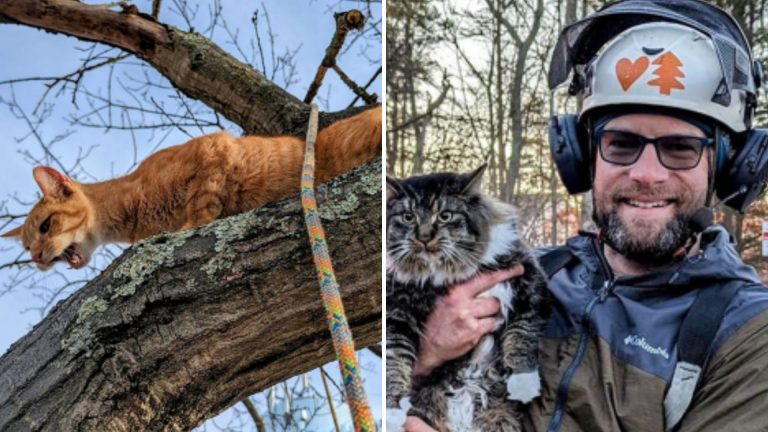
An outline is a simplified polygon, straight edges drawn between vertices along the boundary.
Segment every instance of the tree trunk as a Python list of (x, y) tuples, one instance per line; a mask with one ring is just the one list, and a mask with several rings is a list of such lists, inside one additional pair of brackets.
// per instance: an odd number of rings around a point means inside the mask
[[(171, 26), (159, 23), (148, 15), (131, 12), (116, 12), (99, 5), (89, 5), (72, 0), (2, 0), (0, 4), (0, 23), (17, 23), (117, 47), (144, 60), (160, 72), (178, 89), (191, 98), (199, 100), (243, 128), (246, 134), (276, 135), (281, 134), (305, 134), (309, 108), (306, 104), (269, 80), (254, 68), (239, 61), (200, 34), (185, 32)], [(321, 114), (320, 128), (341, 117), (355, 114), (360, 109), (353, 109), (341, 114)]]
[(510, 201), (515, 191), (519, 173), (522, 153), (524, 128), (523, 121), (524, 114), (522, 108), (524, 79), (526, 72), (526, 64), (529, 52), (540, 28), (544, 11), (544, 5), (543, 0), (537, 0), (535, 9), (531, 11), (533, 18), (528, 35), (524, 39), (519, 35), (514, 25), (502, 15), (504, 11), (489, 0), (486, 0), (486, 4), (491, 12), (501, 23), (511, 36), (517, 49), (515, 65), (510, 92), (511, 101), (512, 133), (512, 152), (508, 165), (506, 177), (502, 191), (502, 200)]
[[(190, 231), (160, 235), (137, 243), (94, 280), (55, 307), (48, 316), (0, 358), (0, 431), (117, 431), (188, 430), (250, 394), (335, 359), (298, 196)], [(381, 160), (376, 160), (318, 189), (318, 199), (349, 321), (359, 349), (381, 341)]]

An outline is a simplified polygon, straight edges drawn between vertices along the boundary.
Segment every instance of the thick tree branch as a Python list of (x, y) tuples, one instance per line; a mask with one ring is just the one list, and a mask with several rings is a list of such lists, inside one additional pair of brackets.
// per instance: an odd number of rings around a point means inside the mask
[[(301, 101), (269, 80), (254, 68), (237, 60), (200, 34), (184, 32), (174, 27), (158, 23), (149, 15), (134, 13), (130, 8), (121, 13), (96, 5), (89, 5), (73, 0), (2, 0), (0, 4), (0, 23), (16, 23), (77, 37), (83, 40), (98, 42), (114, 46), (145, 60), (162, 74), (185, 95), (203, 102), (244, 129), (247, 134), (291, 134), (302, 135), (306, 124), (297, 121), (297, 117), (306, 117), (309, 107)], [(321, 125), (326, 123), (321, 113)]]
[[(0, 357), (0, 430), (72, 431), (188, 430), (250, 394), (334, 359), (298, 197), (190, 231), (156, 236), (133, 246), (92, 282), (55, 307), (48, 317)], [(349, 320), (359, 349), (380, 342), (381, 314), (381, 183), (381, 161), (377, 159), (318, 189), (318, 198)]]

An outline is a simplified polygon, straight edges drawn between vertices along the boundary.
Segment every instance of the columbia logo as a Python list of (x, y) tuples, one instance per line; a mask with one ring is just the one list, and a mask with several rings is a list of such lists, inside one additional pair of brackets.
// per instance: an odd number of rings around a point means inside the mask
[(667, 360), (669, 359), (669, 355), (666, 349), (659, 347), (654, 347), (649, 344), (644, 338), (637, 335), (628, 335), (624, 340), (625, 345), (630, 346), (636, 346), (651, 354), (660, 356)]

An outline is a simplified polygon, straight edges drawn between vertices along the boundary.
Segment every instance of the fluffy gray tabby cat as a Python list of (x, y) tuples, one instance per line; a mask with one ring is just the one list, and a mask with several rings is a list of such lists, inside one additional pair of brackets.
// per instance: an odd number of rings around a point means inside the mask
[[(470, 174), (439, 173), (400, 180), (387, 178), (387, 317), (386, 376), (387, 426), (390, 431), (401, 430), (405, 414), (418, 416), (439, 431), (463, 432), (476, 431), (520, 431), (520, 415), (525, 404), (539, 394), (538, 354), (537, 350), (538, 338), (545, 320), (546, 280), (518, 232), (516, 214), (513, 207), (482, 195), (478, 191), (484, 166)], [(512, 267), (520, 262), (526, 271), (522, 276), (497, 285), (484, 295), (498, 298), (502, 307), (496, 330), (483, 338), (473, 351), (438, 368), (418, 383), (412, 382), (412, 370), (419, 348), (419, 339), (426, 321), (438, 298), (446, 294), (450, 286), (469, 279), (477, 273)]]

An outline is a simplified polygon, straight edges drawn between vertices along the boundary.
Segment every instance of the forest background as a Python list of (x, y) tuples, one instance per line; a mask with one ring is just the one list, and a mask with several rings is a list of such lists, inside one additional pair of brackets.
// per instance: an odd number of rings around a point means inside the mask
[[(581, 228), (591, 229), (592, 202), (589, 193), (570, 197), (563, 187), (550, 158), (546, 125), (551, 115), (577, 112), (578, 101), (561, 89), (552, 94), (548, 91), (546, 76), (552, 51), (561, 29), (608, 3), (600, 0), (387, 0), (386, 50), (387, 172), (399, 177), (438, 171), (470, 171), (485, 162), (490, 163), (484, 179), (489, 194), (518, 205), (525, 237), (534, 245), (561, 244)], [(734, 236), (744, 260), (757, 268), (764, 282), (768, 280), (768, 260), (762, 257), (762, 222), (768, 212), (768, 200), (764, 197), (742, 215), (728, 209), (719, 211), (717, 218)], [(731, 13), (741, 25), (753, 49), (754, 56), (765, 64), (768, 56), (768, 17), (765, 0), (718, 0), (713, 2)], [(768, 99), (765, 85), (760, 91), (756, 127), (768, 127)]]

